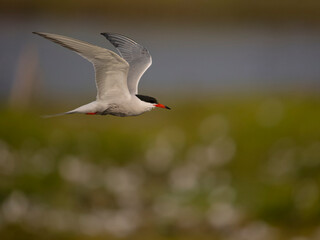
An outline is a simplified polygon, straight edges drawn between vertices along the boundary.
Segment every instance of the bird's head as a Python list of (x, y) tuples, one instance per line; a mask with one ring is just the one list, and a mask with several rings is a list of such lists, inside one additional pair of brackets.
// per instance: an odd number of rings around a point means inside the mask
[(152, 104), (153, 107), (158, 107), (166, 109), (169, 109), (170, 111), (171, 108), (165, 105), (158, 103), (158, 102), (155, 98), (148, 96), (137, 94), (136, 96), (142, 101)]

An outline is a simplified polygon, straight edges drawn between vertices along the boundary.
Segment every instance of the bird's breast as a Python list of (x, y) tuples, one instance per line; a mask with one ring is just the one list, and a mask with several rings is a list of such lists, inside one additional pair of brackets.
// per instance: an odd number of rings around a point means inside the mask
[(130, 116), (136, 116), (141, 114), (145, 112), (146, 110), (141, 109), (137, 106), (132, 105), (134, 104), (128, 103), (126, 104), (110, 104), (101, 114), (101, 115), (105, 115), (109, 114), (115, 116), (123, 117)]

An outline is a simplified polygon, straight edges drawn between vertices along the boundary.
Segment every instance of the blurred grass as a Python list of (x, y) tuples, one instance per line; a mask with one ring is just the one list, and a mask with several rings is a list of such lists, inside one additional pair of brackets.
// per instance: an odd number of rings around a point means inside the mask
[[(320, 198), (319, 194), (320, 178), (320, 98), (318, 94), (306, 93), (275, 93), (271, 94), (257, 94), (204, 97), (194, 100), (178, 99), (164, 103), (172, 107), (172, 111), (156, 110), (138, 117), (126, 118), (75, 115), (42, 120), (39, 116), (43, 109), (33, 109), (29, 112), (16, 112), (3, 108), (0, 115), (0, 201), (2, 208), (0, 219), (0, 235), (7, 239), (115, 239), (122, 237), (129, 239), (244, 239), (244, 229), (258, 222), (271, 229), (256, 239), (290, 239), (295, 236), (306, 236), (316, 240), (320, 217)], [(75, 220), (86, 214), (95, 216), (106, 209), (115, 211), (129, 209), (138, 213), (138, 226), (124, 235), (106, 231), (89, 234), (74, 229), (72, 222), (63, 227), (56, 227), (50, 220), (55, 215), (52, 211), (71, 211)], [(34, 210), (38, 208), (49, 218), (48, 223), (42, 224)], [(231, 217), (222, 221), (215, 218), (219, 213), (220, 206), (223, 212), (231, 212)], [(45, 108), (48, 114), (56, 112)], [(123, 192), (117, 190), (117, 184)]]

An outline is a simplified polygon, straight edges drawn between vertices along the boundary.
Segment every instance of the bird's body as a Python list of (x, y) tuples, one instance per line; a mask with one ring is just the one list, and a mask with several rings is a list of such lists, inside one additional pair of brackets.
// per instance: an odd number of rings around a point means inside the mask
[(67, 113), (85, 113), (89, 115), (111, 115), (123, 117), (128, 116), (136, 116), (148, 111), (152, 110), (155, 106), (152, 104), (142, 101), (137, 97), (132, 95), (127, 98), (123, 99), (115, 98), (108, 101), (103, 101), (97, 100), (88, 104), (82, 106)]
[(54, 116), (67, 114), (80, 113), (92, 115), (111, 115), (124, 117), (127, 116), (136, 116), (151, 110), (156, 107), (171, 109), (168, 107), (158, 103), (156, 99), (151, 97), (138, 94), (138, 84), (143, 73), (148, 69), (152, 62), (151, 57), (147, 49), (127, 37), (118, 34), (106, 33), (101, 33), (119, 50), (120, 56), (112, 51), (91, 44), (67, 37), (55, 34), (34, 32), (34, 33), (50, 40), (77, 53), (92, 63), (95, 70), (95, 74), (97, 90), (97, 95), (96, 100), (88, 104), (79, 107), (75, 109), (61, 114), (53, 115)]

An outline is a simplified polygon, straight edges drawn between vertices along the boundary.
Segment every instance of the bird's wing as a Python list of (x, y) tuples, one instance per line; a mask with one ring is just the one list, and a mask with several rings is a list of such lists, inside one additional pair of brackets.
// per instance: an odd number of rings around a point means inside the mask
[(34, 32), (34, 33), (52, 41), (75, 52), (92, 63), (94, 65), (97, 90), (97, 100), (105, 100), (116, 97), (130, 97), (130, 93), (128, 89), (127, 81), (127, 77), (129, 69), (129, 64), (122, 58), (117, 54), (109, 50), (81, 41), (67, 37), (55, 34), (43, 33), (38, 32)]
[(138, 85), (141, 77), (144, 73), (150, 66), (152, 64), (152, 60), (151, 56), (149, 52), (146, 48), (125, 36), (119, 34), (111, 33), (100, 33), (104, 36), (116, 47), (122, 57), (128, 62), (130, 66), (128, 76), (128, 86), (130, 93), (134, 95), (138, 93)]

